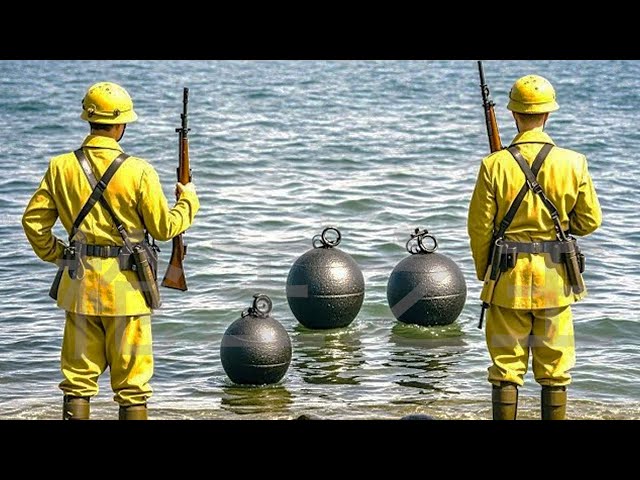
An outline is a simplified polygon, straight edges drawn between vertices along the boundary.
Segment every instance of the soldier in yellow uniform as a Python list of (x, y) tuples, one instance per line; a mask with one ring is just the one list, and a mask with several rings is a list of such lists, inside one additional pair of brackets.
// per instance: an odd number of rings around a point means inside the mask
[[(574, 335), (570, 305), (584, 297), (587, 291), (576, 294), (571, 287), (564, 264), (550, 253), (558, 244), (551, 214), (539, 196), (529, 189), (504, 235), (505, 243), (518, 249), (513, 266), (500, 273), (491, 299), (488, 263), (492, 245), (491, 240), (525, 182), (525, 175), (509, 150), (504, 149), (487, 156), (482, 162), (468, 212), (468, 234), (478, 279), (486, 282), (480, 298), (491, 305), (487, 312), (486, 341), (493, 364), (489, 369), (488, 381), (492, 384), (493, 419), (515, 419), (517, 414), (518, 387), (522, 386), (531, 350), (534, 377), (541, 386), (541, 415), (543, 419), (565, 419), (567, 387), (571, 380), (569, 371), (575, 364)], [(550, 149), (537, 176), (537, 181), (557, 210), (562, 229), (574, 236), (589, 235), (601, 225), (601, 209), (584, 155), (556, 146), (544, 129), (549, 114), (559, 108), (553, 87), (545, 78), (535, 75), (528, 75), (517, 80), (510, 91), (508, 109), (512, 111), (518, 131), (511, 145), (517, 148), (530, 167), (543, 148)]]
[[(109, 367), (114, 399), (120, 406), (119, 419), (147, 419), (147, 401), (152, 392), (149, 382), (153, 372), (151, 324), (151, 309), (145, 301), (137, 274), (131, 268), (123, 244), (123, 239), (110, 215), (99, 202), (90, 209), (71, 240), (75, 244), (76, 263), (65, 265), (58, 291), (57, 305), (67, 312), (61, 356), (61, 368), (64, 379), (59, 386), (64, 394), (63, 419), (89, 419), (89, 398), (98, 393), (98, 377)], [(169, 208), (156, 171), (146, 160), (132, 156), (126, 159), (115, 173), (103, 194), (105, 200), (125, 228), (131, 242), (135, 244), (143, 242), (147, 232), (155, 239), (166, 241), (190, 227), (199, 208), (199, 202), (193, 183), (175, 185), (180, 197), (173, 208)], [(54, 236), (51, 231), (58, 217), (68, 233), (93, 190), (77, 156), (73, 151), (52, 158), (43, 179), (26, 207), (22, 221), (25, 233), (36, 255), (44, 261), (61, 264), (66, 242)], [(100, 82), (89, 88), (82, 102), (81, 118), (90, 124), (90, 134), (85, 138), (81, 149), (96, 179), (101, 179), (108, 167), (124, 152), (119, 144), (127, 125), (137, 119), (132, 100), (125, 89), (114, 83)]]

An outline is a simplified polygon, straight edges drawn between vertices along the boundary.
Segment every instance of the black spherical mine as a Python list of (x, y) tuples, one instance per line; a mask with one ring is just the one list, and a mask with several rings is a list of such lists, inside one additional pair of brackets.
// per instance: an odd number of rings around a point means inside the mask
[(221, 362), (226, 373), (234, 383), (258, 385), (276, 383), (282, 379), (286, 373), (291, 361), (292, 353), (291, 341), (287, 332), (279, 322), (270, 316), (272, 304), (268, 296), (256, 294), (254, 298), (253, 306), (243, 312), (242, 317), (231, 324), (227, 329), (223, 336), (220, 349)]
[[(464, 275), (456, 263), (444, 255), (434, 252), (437, 247), (436, 239), (425, 230), (416, 229), (407, 243), (407, 249), (412, 255), (402, 260), (391, 273), (387, 287), (388, 302), (394, 316), (403, 323), (427, 326), (438, 326), (451, 324), (457, 319), (465, 304), (467, 291)], [(433, 241), (433, 247), (425, 247), (424, 242), (427, 238)]]
[[(336, 248), (341, 239), (340, 231), (331, 227), (325, 229), (321, 235), (314, 237), (313, 242), (314, 247), (296, 260), (289, 273), (286, 285), (287, 299), (292, 312), (300, 323), (309, 329), (328, 329), (348, 326), (358, 315), (364, 299), (364, 277), (358, 265), (350, 255)], [(328, 233), (333, 231), (338, 236), (334, 239), (328, 239)]]

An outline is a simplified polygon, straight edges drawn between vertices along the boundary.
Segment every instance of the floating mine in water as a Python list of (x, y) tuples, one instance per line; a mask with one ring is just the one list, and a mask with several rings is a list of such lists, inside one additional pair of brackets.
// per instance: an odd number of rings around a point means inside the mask
[[(400, 262), (391, 273), (387, 287), (387, 296), (389, 305), (395, 318), (404, 323), (426, 326), (438, 326), (452, 324), (462, 311), (466, 300), (467, 288), (463, 273), (455, 262), (443, 255), (435, 252), (438, 246), (436, 239), (425, 230), (416, 229), (405, 246), (411, 255)], [(425, 245), (424, 241), (429, 241), (433, 245)]]
[(312, 241), (313, 248), (297, 259), (289, 272), (286, 287), (287, 300), (296, 319), (307, 328), (316, 329), (328, 329), (348, 326), (358, 315), (364, 299), (364, 277), (358, 265), (350, 255), (337, 248), (342, 238), (339, 230), (333, 227), (327, 227), (320, 235), (316, 235)]
[(291, 342), (288, 334), (282, 325), (270, 315), (272, 308), (272, 301), (267, 295), (255, 294), (252, 306), (244, 311), (241, 316), (228, 327), (222, 339), (220, 350), (221, 362), (226, 373), (234, 383), (259, 385), (276, 383), (284, 377), (290, 364), (292, 356)]

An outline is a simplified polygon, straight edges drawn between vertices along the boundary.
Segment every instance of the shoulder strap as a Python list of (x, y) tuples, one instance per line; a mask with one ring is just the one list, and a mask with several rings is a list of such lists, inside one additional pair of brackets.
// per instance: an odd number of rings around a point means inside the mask
[(124, 153), (121, 154), (113, 160), (99, 181), (97, 181), (86, 156), (82, 149), (78, 149), (74, 153), (93, 190), (89, 198), (81, 210), (72, 227), (70, 240), (74, 237), (77, 232), (79, 227), (95, 204), (98, 200), (112, 218), (127, 247), (131, 250), (132, 246), (123, 224), (115, 214), (104, 197), (103, 194), (108, 184), (119, 168), (129, 156)]
[(546, 195), (541, 185), (537, 181), (537, 172), (533, 172), (520, 152), (514, 145), (508, 149), (522, 170), (526, 178), (525, 188), (530, 189), (539, 196), (552, 217), (558, 240), (566, 240), (566, 237), (560, 223), (558, 210), (548, 197)]
[(91, 167), (87, 158), (82, 148), (75, 151), (73, 151), (93, 190), (95, 188), (98, 182)]
[[(527, 182), (523, 186), (511, 205), (505, 216), (501, 222), (498, 231), (494, 237), (497, 238), (503, 238), (526, 194), (529, 187), (529, 179), (527, 176)], [(520, 165), (518, 157), (523, 161), (529, 171), (533, 176), (534, 180), (542, 165), (553, 147), (551, 144), (544, 144), (534, 161), (530, 170), (526, 162), (516, 145), (512, 146), (507, 149)]]

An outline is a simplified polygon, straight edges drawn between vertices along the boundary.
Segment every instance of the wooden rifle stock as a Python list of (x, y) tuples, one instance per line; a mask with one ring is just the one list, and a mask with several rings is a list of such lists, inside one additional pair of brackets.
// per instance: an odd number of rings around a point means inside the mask
[[(161, 285), (165, 287), (185, 291), (188, 289), (184, 272), (183, 263), (187, 248), (183, 240), (183, 233), (172, 239), (172, 252), (170, 261), (168, 267)], [(184, 88), (183, 93), (183, 112), (181, 115), (182, 124), (180, 128), (176, 128), (176, 131), (179, 135), (179, 165), (177, 169), (177, 178), (180, 183), (184, 185), (191, 181), (191, 173), (189, 157), (188, 124), (187, 108), (188, 106), (188, 88)], [(179, 198), (178, 192), (175, 199)]]
[(482, 61), (478, 61), (478, 65), (480, 78), (480, 85), (482, 94), (485, 119), (490, 148), (492, 153), (503, 149), (499, 132), (494, 108), (495, 104), (491, 99), (489, 89), (485, 81), (484, 72)]

